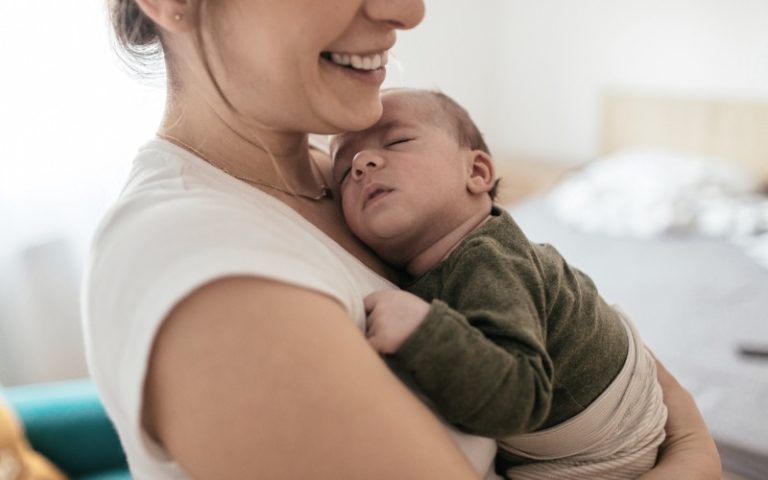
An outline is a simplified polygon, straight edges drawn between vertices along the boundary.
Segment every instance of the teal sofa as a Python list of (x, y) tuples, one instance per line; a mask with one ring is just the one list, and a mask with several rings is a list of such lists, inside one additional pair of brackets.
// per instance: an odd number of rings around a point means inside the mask
[(124, 454), (113, 426), (107, 417), (94, 385), (89, 379), (2, 388), (2, 393), (22, 422), (28, 439), (33, 448), (51, 461), (73, 480), (131, 480)]

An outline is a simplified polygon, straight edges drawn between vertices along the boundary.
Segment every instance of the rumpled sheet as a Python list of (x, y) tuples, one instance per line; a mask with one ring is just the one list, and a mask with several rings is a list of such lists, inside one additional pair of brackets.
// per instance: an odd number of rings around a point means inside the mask
[(737, 245), (762, 266), (768, 269), (768, 197), (760, 193), (761, 185), (757, 177), (750, 172), (726, 161), (687, 154), (656, 150), (631, 150), (608, 156), (589, 164), (560, 183), (549, 195), (549, 203), (560, 220), (586, 232), (621, 237), (651, 237), (673, 234), (685, 234), (724, 238)]

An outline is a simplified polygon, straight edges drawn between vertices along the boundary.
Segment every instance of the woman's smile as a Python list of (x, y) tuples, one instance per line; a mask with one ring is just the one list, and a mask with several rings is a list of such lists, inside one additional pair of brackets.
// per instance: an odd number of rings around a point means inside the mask
[(329, 52), (323, 52), (320, 56), (322, 64), (346, 77), (378, 87), (382, 84), (386, 76), (386, 66), (388, 59), (388, 53), (385, 49), (384, 51), (366, 55)]
[(341, 53), (326, 51), (321, 53), (321, 57), (331, 61), (339, 65), (361, 70), (374, 70), (387, 65), (388, 61), (388, 51), (384, 50), (370, 54)]

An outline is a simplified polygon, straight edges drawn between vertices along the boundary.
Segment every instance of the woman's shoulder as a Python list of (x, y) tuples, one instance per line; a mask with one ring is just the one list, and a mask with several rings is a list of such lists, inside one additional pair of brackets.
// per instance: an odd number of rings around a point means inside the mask
[[(119, 305), (128, 302), (127, 313), (162, 297), (164, 306), (207, 281), (229, 275), (253, 275), (322, 290), (338, 296), (344, 282), (340, 279), (339, 256), (308, 223), (279, 201), (232, 178), (191, 155), (176, 151), (164, 142), (155, 141), (140, 150), (122, 193), (104, 218), (93, 239), (84, 288), (84, 305), (88, 318), (97, 323), (113, 317)], [(161, 312), (153, 312), (154, 319)]]
[(291, 213), (289, 209), (272, 198), (217, 169), (189, 152), (162, 140), (153, 140), (139, 150), (121, 193), (102, 220), (94, 238), (93, 248), (97, 250), (116, 243), (154, 242), (193, 243), (205, 240), (214, 233), (220, 239), (231, 233), (230, 242), (243, 241), (242, 234), (249, 232), (249, 242), (280, 235), (281, 230), (296, 228), (296, 222), (290, 221)]

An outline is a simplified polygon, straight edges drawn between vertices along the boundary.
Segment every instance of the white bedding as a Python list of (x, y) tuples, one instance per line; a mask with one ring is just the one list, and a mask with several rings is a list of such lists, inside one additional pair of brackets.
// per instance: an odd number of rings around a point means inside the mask
[(672, 233), (698, 235), (725, 238), (742, 248), (760, 264), (768, 268), (768, 197), (759, 194), (760, 184), (757, 178), (748, 171), (722, 160), (660, 150), (629, 150), (593, 162), (564, 181), (548, 195), (554, 211), (562, 221), (585, 231), (620, 237), (649, 237)]

